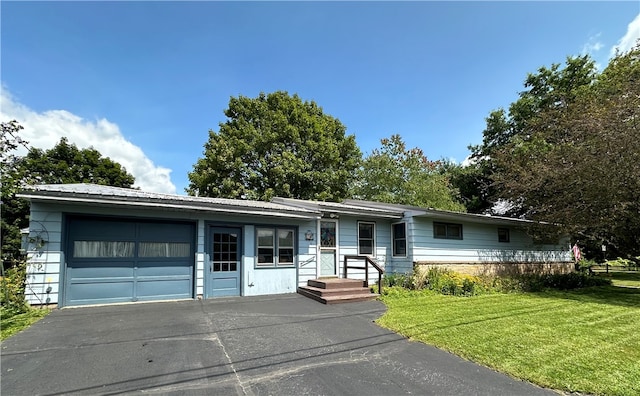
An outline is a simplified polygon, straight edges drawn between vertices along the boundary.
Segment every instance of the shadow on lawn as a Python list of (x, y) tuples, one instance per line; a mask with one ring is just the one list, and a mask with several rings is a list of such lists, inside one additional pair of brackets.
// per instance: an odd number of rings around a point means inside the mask
[(594, 287), (564, 291), (552, 291), (533, 293), (541, 297), (548, 297), (569, 299), (587, 303), (594, 303), (634, 307), (640, 307), (640, 289), (611, 286), (604, 286), (600, 287)]

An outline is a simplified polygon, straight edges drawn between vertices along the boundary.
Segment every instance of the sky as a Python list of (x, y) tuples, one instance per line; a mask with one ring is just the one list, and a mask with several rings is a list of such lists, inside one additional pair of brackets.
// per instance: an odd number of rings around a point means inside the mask
[(628, 51), (640, 36), (640, 1), (432, 2), (230, 2), (208, 1), (180, 2), (95, 2), (15, 2), (1, 1), (0, 79), (1, 83), (0, 119), (4, 122), (15, 119), (25, 128), (21, 134), (34, 148), (51, 149), (63, 136), (80, 148), (92, 147), (123, 165), (136, 179), (136, 186), (152, 192), (185, 194), (189, 173), (202, 152), (211, 130), (217, 132), (231, 97), (250, 96), (282, 90), (316, 102), (328, 114), (342, 121), (365, 155), (380, 146), (380, 139), (400, 134), (409, 147), (420, 147), (430, 160), (445, 159), (461, 162), (469, 155), (468, 145), (481, 143), (486, 118), (493, 109), (508, 107), (517, 98), (527, 74), (566, 60), (567, 56), (590, 54), (600, 67), (605, 67), (616, 49)]

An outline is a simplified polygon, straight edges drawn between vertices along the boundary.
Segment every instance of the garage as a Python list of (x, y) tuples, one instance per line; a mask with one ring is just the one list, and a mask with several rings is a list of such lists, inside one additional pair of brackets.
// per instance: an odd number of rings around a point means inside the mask
[(194, 297), (195, 224), (188, 222), (128, 220), (94, 217), (76, 216), (66, 216), (66, 263), (64, 275), (64, 306), (188, 298)]

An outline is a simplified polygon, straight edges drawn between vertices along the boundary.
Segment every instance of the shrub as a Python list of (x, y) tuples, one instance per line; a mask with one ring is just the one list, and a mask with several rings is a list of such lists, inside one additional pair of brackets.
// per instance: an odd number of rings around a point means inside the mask
[(0, 304), (2, 307), (2, 316), (6, 318), (17, 314), (26, 312), (29, 308), (28, 304), (26, 303), (24, 291), (25, 291), (26, 271), (26, 260), (15, 260), (12, 267), (3, 271), (3, 275), (0, 284)]
[[(416, 267), (413, 274), (386, 274), (382, 281), (388, 291), (383, 294), (393, 293), (398, 294), (402, 290), (422, 290), (446, 295), (463, 296), (471, 296), (489, 292), (499, 292), (503, 293), (518, 292), (537, 292), (549, 289), (567, 290), (588, 287), (612, 285), (611, 279), (596, 277), (584, 272), (578, 272), (563, 274), (523, 274), (509, 277), (475, 276), (455, 272), (445, 268), (433, 267), (423, 270)], [(589, 268), (587, 261), (584, 268)]]
[(520, 291), (535, 292), (541, 291), (547, 289), (568, 290), (589, 287), (611, 285), (611, 280), (604, 278), (594, 277), (584, 273), (576, 272), (563, 274), (534, 274), (522, 275), (520, 278)]
[(407, 289), (413, 289), (413, 283), (412, 276), (408, 274), (398, 273), (389, 273), (384, 275), (382, 282), (384, 287), (393, 287), (398, 286)]
[(616, 258), (618, 259), (610, 260), (606, 260), (605, 263), (606, 264), (613, 267), (626, 267), (630, 268), (634, 266), (635, 266), (635, 262), (629, 259), (624, 259), (620, 257)]
[(480, 277), (455, 272), (448, 269), (436, 267), (431, 267), (425, 270), (414, 269), (413, 282), (414, 287), (418, 290), (425, 289), (432, 290), (445, 295), (468, 296), (475, 295), (485, 290), (484, 282)]
[(597, 262), (594, 260), (582, 259), (578, 261), (576, 270), (583, 273), (589, 272), (593, 266), (597, 265)]

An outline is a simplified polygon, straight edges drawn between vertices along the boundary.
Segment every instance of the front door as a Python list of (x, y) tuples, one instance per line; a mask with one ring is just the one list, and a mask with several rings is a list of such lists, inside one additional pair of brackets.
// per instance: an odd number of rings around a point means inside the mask
[(209, 287), (209, 296), (236, 296), (240, 295), (240, 271), (241, 267), (240, 262), (241, 234), (242, 230), (239, 228), (228, 228), (212, 227), (210, 232), (211, 260), (211, 264), (209, 270), (210, 278)]
[(337, 236), (337, 221), (333, 220), (323, 220), (320, 224), (320, 276), (337, 276), (337, 257), (338, 253)]

